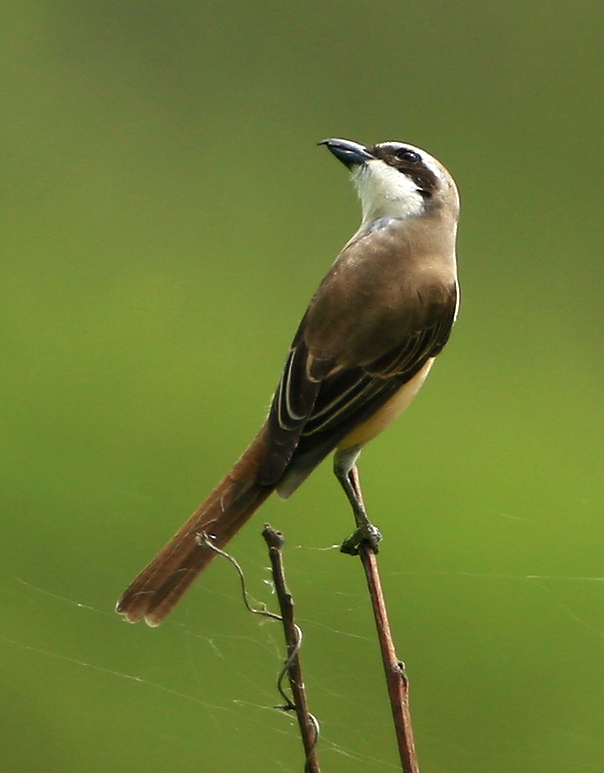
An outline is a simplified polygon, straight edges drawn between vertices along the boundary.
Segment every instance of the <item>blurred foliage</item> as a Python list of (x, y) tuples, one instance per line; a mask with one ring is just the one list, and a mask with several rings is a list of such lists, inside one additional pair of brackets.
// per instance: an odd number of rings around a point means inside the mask
[[(604, 755), (604, 532), (602, 478), (602, 43), (603, 5), (587, 0), (497, 4), (472, 1), (277, 2), (9, 0), (1, 5), (1, 219), (0, 307), (2, 466), (2, 702), (5, 731), (0, 744), (0, 770), (53, 772), (301, 771), (300, 747), (292, 720), (272, 711), (282, 648), (278, 629), (244, 613), (233, 568), (215, 563), (163, 628), (126, 627), (110, 610), (119, 593), (242, 451), (263, 418), (292, 334), (315, 287), (359, 219), (345, 171), (315, 142), (330, 135), (367, 142), (400, 139), (425, 147), (450, 167), (462, 190), (463, 210), (459, 252), (463, 291), (462, 313), (450, 344), (410, 412), (363, 455), (362, 471), (370, 512), (385, 534), (382, 563), (398, 646), (411, 678), (415, 727), (423, 773), (553, 773), (601, 768)], [(326, 464), (286, 505), (275, 499), (232, 545), (255, 595), (270, 601), (260, 523), (267, 519), (287, 533), (290, 580), (305, 631), (304, 662), (311, 707), (322, 721), (324, 771), (396, 770), (396, 755), (360, 566), (327, 547), (350, 533), (351, 517)]]

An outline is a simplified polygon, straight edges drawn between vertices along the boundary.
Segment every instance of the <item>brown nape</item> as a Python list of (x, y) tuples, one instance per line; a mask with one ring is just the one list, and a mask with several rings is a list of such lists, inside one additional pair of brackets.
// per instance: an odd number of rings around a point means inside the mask
[(212, 561), (216, 554), (213, 550), (199, 543), (198, 535), (206, 533), (218, 548), (222, 548), (240, 529), (273, 491), (274, 487), (261, 486), (256, 481), (258, 468), (264, 453), (266, 442), (266, 427), (263, 427), (241, 459), (164, 548), (135, 579), (119, 599), (116, 609), (129, 622), (134, 623), (144, 618), (149, 625), (154, 627), (160, 624), (172, 610), (202, 570)]

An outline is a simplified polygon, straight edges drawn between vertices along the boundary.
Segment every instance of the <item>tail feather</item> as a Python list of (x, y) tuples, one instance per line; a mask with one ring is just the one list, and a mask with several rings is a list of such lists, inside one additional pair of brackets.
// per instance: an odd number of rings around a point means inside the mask
[(128, 622), (134, 623), (144, 618), (150, 627), (159, 625), (176, 605), (198, 575), (212, 560), (216, 554), (212, 549), (199, 543), (198, 535), (203, 532), (209, 535), (216, 546), (222, 548), (239, 530), (274, 490), (274, 486), (263, 486), (257, 483), (257, 472), (264, 455), (266, 444), (266, 425), (260, 432), (238, 462), (170, 541), (135, 579), (122, 595), (117, 604), (116, 611), (124, 616)]

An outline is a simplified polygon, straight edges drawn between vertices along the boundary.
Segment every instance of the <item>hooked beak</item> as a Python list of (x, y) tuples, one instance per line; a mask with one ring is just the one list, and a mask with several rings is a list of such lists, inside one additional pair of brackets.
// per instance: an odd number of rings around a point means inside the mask
[(350, 140), (334, 138), (330, 138), (319, 142), (318, 145), (326, 145), (331, 152), (346, 166), (351, 169), (356, 166), (364, 164), (365, 162), (375, 157), (369, 152), (365, 146)]

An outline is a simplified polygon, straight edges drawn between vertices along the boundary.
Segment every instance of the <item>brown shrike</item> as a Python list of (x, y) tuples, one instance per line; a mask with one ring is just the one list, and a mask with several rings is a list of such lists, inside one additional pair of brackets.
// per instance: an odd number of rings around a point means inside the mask
[(131, 623), (144, 618), (150, 626), (159, 626), (197, 576), (216, 555), (206, 540), (221, 549), (275, 490), (283, 498), (289, 497), (324, 458), (335, 449), (334, 470), (352, 506), (358, 528), (344, 543), (341, 550), (355, 554), (364, 541), (376, 550), (381, 535), (367, 517), (361, 493), (356, 465), (361, 449), (401, 414), (419, 391), (435, 359), (448, 340), (457, 312), (459, 299), (455, 249), (460, 200), (454, 180), (441, 163), (421, 149), (397, 141), (366, 146), (345, 139), (329, 139), (321, 142), (349, 168), (362, 205), (362, 224), (343, 249), (311, 301), (295, 335), (266, 422), (238, 462), (188, 520), (121, 596), (116, 609)]

